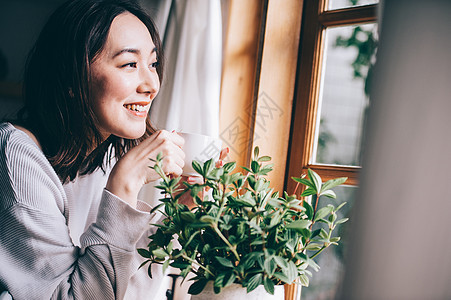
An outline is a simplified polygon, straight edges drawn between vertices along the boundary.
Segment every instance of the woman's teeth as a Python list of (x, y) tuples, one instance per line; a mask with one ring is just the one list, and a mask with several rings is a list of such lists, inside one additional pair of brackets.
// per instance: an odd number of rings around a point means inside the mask
[(145, 106), (138, 105), (134, 104), (127, 104), (129, 105), (124, 105), (124, 107), (130, 110), (142, 112), (146, 110), (145, 107)]

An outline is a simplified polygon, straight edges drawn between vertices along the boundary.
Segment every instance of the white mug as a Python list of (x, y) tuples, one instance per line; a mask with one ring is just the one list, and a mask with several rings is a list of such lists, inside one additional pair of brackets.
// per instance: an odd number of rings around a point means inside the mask
[(183, 148), (185, 155), (185, 163), (182, 174), (186, 176), (200, 176), (192, 167), (192, 161), (195, 160), (203, 163), (213, 157), (216, 162), (219, 158), (222, 145), (222, 141), (218, 138), (213, 137), (204, 135), (191, 133), (182, 132), (178, 134), (183, 137), (185, 141)]

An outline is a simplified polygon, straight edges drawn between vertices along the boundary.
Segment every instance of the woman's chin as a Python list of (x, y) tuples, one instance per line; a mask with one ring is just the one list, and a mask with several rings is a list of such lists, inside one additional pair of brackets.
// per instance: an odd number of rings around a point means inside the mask
[(120, 138), (128, 139), (132, 140), (141, 138), (145, 133), (146, 132), (146, 128), (144, 126), (144, 128), (131, 131), (125, 132), (121, 134), (117, 134), (117, 136), (122, 137)]

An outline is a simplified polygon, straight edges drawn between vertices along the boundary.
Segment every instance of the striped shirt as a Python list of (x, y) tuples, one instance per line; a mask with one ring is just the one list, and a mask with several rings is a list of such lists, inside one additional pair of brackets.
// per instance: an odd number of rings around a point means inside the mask
[(0, 128), (0, 293), (7, 290), (16, 299), (163, 299), (169, 280), (163, 276), (159, 268), (153, 270), (154, 279), (150, 279), (147, 274), (147, 267), (138, 270), (138, 266), (144, 260), (137, 254), (136, 247), (145, 247), (147, 235), (151, 234), (152, 228), (149, 224), (155, 221), (149, 213), (150, 208), (146, 203), (138, 201), (137, 209), (133, 208), (116, 196), (105, 189), (109, 171), (105, 174), (100, 170), (63, 185), (43, 153), (28, 135), (8, 123), (1, 123)]

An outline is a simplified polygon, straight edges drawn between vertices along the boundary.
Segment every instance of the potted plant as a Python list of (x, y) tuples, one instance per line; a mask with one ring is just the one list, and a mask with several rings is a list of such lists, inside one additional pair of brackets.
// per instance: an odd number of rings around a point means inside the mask
[[(164, 196), (152, 212), (160, 210), (164, 217), (155, 233), (149, 237), (150, 241), (147, 249), (138, 249), (140, 255), (148, 259), (140, 266), (149, 263), (149, 277), (152, 264), (162, 264), (165, 271), (169, 266), (180, 269), (183, 279), (191, 272), (193, 282), (188, 292), (193, 295), (200, 294), (209, 283), (216, 294), (233, 285), (238, 286), (248, 293), (253, 291), (258, 287), (265, 290), (268, 294), (274, 294), (276, 288), (286, 283), (294, 283), (298, 277), (301, 285), (308, 286), (312, 274), (311, 269), (318, 271), (314, 258), (331, 245), (337, 245), (340, 237), (331, 237), (335, 227), (348, 219), (337, 219), (337, 212), (345, 203), (336, 207), (330, 204), (318, 210), (318, 204), (321, 196), (335, 198), (335, 193), (330, 189), (345, 182), (347, 178), (337, 178), (323, 183), (319, 175), (309, 169), (308, 177), (292, 178), (298, 183), (306, 186), (301, 197), (312, 196), (311, 202), (299, 199), (293, 194), (274, 192), (265, 176), (272, 170), (272, 164), (266, 164), (272, 159), (267, 156), (259, 156), (259, 150), (256, 146), (250, 168), (244, 167), (245, 173), (233, 172), (236, 166), (236, 162), (229, 162), (221, 167), (215, 167), (213, 159), (202, 163), (194, 161), (192, 166), (203, 179), (203, 184), (191, 184), (184, 182), (182, 188), (178, 178), (170, 178), (163, 173), (161, 168), (162, 156), (158, 156), (153, 167), (163, 180), (158, 187)], [(185, 193), (190, 193), (194, 200), (195, 205), (191, 209), (177, 201)], [(327, 225), (322, 227), (316, 226), (319, 222)]]

